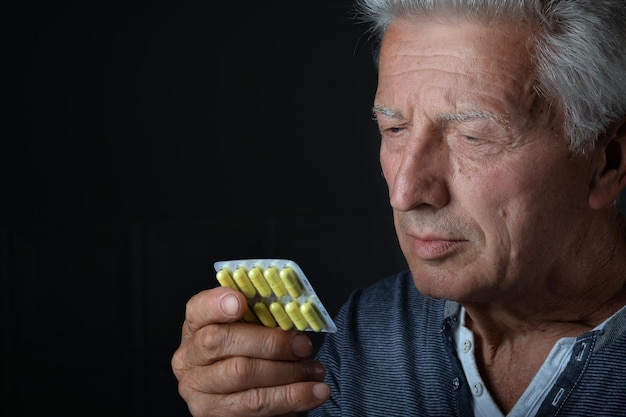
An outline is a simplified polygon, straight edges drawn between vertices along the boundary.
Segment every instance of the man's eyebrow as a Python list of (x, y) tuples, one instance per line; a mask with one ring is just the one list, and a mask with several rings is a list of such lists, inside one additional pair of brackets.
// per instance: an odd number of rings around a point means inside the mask
[(504, 115), (495, 114), (491, 112), (482, 110), (472, 110), (468, 111), (455, 113), (445, 113), (437, 115), (437, 120), (440, 122), (461, 122), (469, 120), (477, 119), (481, 119), (490, 120), (504, 126), (508, 126), (509, 117), (506, 114)]
[[(501, 115), (483, 110), (472, 110), (460, 112), (439, 114), (436, 118), (437, 121), (442, 123), (449, 122), (461, 122), (476, 119), (484, 119), (493, 121), (504, 126), (508, 126), (509, 117), (506, 115)], [(372, 114), (375, 119), (378, 113), (390, 118), (402, 120), (407, 120), (407, 118), (403, 115), (401, 111), (381, 105), (374, 105), (372, 109)]]
[(372, 115), (375, 120), (378, 114), (380, 114), (390, 118), (402, 120), (408, 120), (399, 110), (394, 109), (381, 105), (374, 105), (372, 108)]

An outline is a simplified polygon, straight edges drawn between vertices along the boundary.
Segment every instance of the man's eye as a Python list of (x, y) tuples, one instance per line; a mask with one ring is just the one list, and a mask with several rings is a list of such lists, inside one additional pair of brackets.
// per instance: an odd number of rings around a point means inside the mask
[(386, 128), (382, 131), (389, 134), (397, 134), (403, 131), (404, 129), (403, 127), (399, 127), (395, 126), (397, 127), (392, 127)]
[(477, 137), (473, 136), (465, 135), (465, 137), (468, 141), (475, 142), (479, 141), (480, 139)]

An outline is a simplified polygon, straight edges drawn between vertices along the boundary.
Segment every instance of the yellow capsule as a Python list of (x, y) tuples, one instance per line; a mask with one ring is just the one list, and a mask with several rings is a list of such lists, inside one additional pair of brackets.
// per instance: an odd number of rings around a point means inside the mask
[(249, 278), (248, 277), (246, 268), (240, 267), (235, 270), (233, 275), (234, 279), (241, 291), (247, 298), (251, 298), (255, 296), (256, 291)]
[(270, 288), (263, 275), (261, 267), (254, 267), (249, 271), (248, 276), (250, 280), (256, 289), (262, 297), (268, 297), (272, 294), (272, 290)]
[(270, 311), (280, 327), (284, 330), (289, 330), (294, 326), (291, 320), (288, 316), (283, 307), (279, 302), (275, 302), (270, 305)]
[(291, 301), (285, 306), (285, 310), (289, 317), (293, 322), (298, 330), (304, 331), (309, 325), (304, 317), (300, 311), (300, 308), (297, 302)]
[(233, 280), (230, 269), (225, 267), (221, 269), (221, 270), (217, 272), (216, 277), (221, 286), (228, 287), (232, 288), (238, 291), (239, 291), (239, 289)]
[(287, 294), (287, 290), (284, 285), (281, 281), (278, 275), (277, 269), (273, 267), (269, 267), (264, 271), (264, 275), (266, 279), (272, 290), (277, 297), (282, 297)]
[(277, 324), (275, 320), (264, 303), (259, 302), (254, 305), (254, 311), (257, 316), (263, 325), (267, 327), (276, 327)]
[(311, 327), (314, 331), (318, 332), (322, 330), (324, 326), (324, 322), (323, 320), (316, 310), (315, 306), (310, 302), (306, 302), (301, 306), (300, 310), (302, 314)]
[(249, 323), (258, 324), (260, 324), (259, 320), (257, 318), (254, 314), (250, 309), (251, 308), (246, 308), (246, 310), (243, 317), (243, 320)]
[(295, 271), (290, 267), (284, 267), (280, 272), (280, 278), (289, 293), (293, 298), (297, 298), (302, 294), (303, 290), (298, 277)]

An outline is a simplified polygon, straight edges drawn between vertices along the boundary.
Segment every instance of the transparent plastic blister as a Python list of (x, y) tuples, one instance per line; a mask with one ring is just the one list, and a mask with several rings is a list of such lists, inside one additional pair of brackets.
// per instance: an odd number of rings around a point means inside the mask
[(300, 266), (295, 261), (284, 259), (242, 259), (218, 261), (214, 265), (217, 279), (221, 286), (227, 286), (243, 293), (246, 297), (249, 308), (244, 317), (245, 322), (258, 323), (268, 327), (279, 327), (285, 330), (309, 331), (333, 333), (337, 330), (336, 326)]

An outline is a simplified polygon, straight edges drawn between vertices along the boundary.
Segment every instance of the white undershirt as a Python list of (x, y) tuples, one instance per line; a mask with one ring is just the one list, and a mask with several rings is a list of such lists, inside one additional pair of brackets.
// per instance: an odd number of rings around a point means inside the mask
[[(558, 377), (566, 366), (570, 358), (572, 350), (575, 344), (576, 337), (565, 337), (557, 341), (543, 364), (525, 391), (506, 417), (530, 417), (535, 415)], [(473, 396), (474, 417), (504, 417), (503, 413), (495, 403), (479, 373), (475, 357), (475, 344), (473, 334), (465, 325), (465, 308), (461, 309), (459, 326), (456, 326), (453, 334), (459, 358)], [(594, 330), (601, 329), (613, 316), (597, 326)]]

